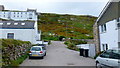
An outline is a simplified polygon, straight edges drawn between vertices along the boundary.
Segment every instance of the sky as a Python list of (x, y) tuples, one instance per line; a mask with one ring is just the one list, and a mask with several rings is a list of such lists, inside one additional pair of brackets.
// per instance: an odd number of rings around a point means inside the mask
[(108, 1), (109, 0), (98, 0), (100, 1), (96, 0), (0, 0), (0, 5), (4, 5), (6, 10), (23, 10), (23, 11), (27, 9), (28, 8), (33, 9), (37, 9), (37, 12), (46, 13), (51, 13), (62, 14), (66, 14), (81, 15), (86, 15), (99, 16), (100, 13), (105, 6)]

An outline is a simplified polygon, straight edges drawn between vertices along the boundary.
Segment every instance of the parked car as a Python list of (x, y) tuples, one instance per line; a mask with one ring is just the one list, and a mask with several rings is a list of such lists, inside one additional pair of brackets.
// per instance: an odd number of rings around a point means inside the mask
[(31, 59), (33, 57), (41, 57), (43, 59), (45, 55), (46, 57), (46, 50), (44, 46), (35, 46), (31, 47), (31, 48), (29, 52), (29, 58)]
[(114, 68), (120, 68), (119, 65), (120, 67), (120, 49), (110, 49), (103, 52), (103, 53), (96, 58), (96, 66), (97, 68), (101, 68), (114, 67), (112, 68), (116, 67)]

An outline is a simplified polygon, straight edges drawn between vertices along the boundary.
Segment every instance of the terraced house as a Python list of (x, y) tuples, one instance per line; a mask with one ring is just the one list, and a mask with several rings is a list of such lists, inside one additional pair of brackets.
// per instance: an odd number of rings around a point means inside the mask
[(0, 20), (1, 18), (0, 25), (0, 29), (2, 34), (1, 34), (0, 38), (8, 38), (17, 39), (25, 41), (29, 41), (34, 44), (35, 43), (40, 40), (40, 34), (39, 32), (41, 31), (38, 31), (37, 20), (37, 18), (38, 14), (36, 10), (32, 9), (27, 9), (27, 11), (11, 10), (5, 10), (3, 5), (1, 5), (0, 8)]
[(109, 49), (116, 48), (120, 48), (120, 0), (113, 0), (109, 1), (99, 16), (99, 17), (96, 22), (94, 26), (94, 35), (95, 33), (94, 37), (95, 35), (96, 49), (97, 52), (102, 51)]

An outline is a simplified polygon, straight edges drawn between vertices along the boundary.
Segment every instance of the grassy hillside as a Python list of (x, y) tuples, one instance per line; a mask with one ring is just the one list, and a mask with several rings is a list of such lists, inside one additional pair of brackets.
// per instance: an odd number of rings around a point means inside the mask
[(81, 15), (70, 15), (66, 14), (66, 15), (55, 14), (45, 13), (41, 13), (41, 15), (37, 18), (39, 18), (38, 25), (39, 30), (42, 30), (42, 35), (47, 36), (52, 35), (50, 34), (55, 35), (51, 37), (61, 36), (64, 36), (69, 38), (80, 39), (89, 39), (93, 38), (93, 25), (95, 21), (97, 18), (97, 17)]

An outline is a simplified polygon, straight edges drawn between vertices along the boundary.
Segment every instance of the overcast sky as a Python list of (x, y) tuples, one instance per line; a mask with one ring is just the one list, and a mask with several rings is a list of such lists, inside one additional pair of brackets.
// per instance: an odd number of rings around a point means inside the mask
[(82, 15), (87, 15), (98, 16), (108, 1), (109, 0), (98, 0), (100, 1), (96, 0), (0, 0), (0, 4), (5, 6), (5, 9), (8, 10), (27, 10), (25, 9), (30, 8), (37, 9), (37, 12), (46, 13), (54, 13), (63, 14), (67, 14)]

